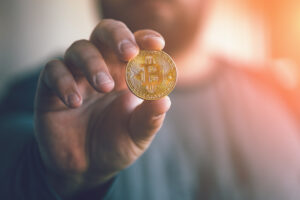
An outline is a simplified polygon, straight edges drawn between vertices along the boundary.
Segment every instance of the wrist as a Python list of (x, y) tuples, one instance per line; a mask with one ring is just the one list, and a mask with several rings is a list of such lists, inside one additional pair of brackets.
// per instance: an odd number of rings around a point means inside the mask
[(52, 188), (53, 188), (58, 195), (64, 198), (69, 199), (77, 199), (76, 197), (81, 195), (82, 194), (88, 193), (88, 191), (93, 191), (95, 187), (96, 188), (101, 188), (111, 181), (115, 175), (116, 174), (112, 174), (104, 176), (95, 175), (89, 174), (90, 175), (84, 174), (77, 174), (67, 175), (63, 174), (63, 175), (53, 172), (47, 170), (46, 175), (47, 179)]

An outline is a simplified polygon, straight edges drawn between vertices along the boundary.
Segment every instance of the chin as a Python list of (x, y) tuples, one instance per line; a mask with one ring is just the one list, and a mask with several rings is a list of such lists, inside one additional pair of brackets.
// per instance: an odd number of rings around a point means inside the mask
[(170, 15), (166, 15), (166, 13), (161, 13), (155, 12), (157, 13), (150, 13), (147, 15), (142, 15), (139, 17), (135, 17), (133, 16), (127, 19), (124, 19), (126, 24), (134, 31), (141, 29), (153, 29), (159, 32), (161, 32), (172, 24), (173, 24), (173, 17)]
[[(171, 23), (175, 20), (177, 14), (175, 9), (169, 5), (161, 6), (165, 4), (161, 3), (155, 3), (151, 4), (151, 3), (144, 4), (142, 2), (140, 6), (135, 6), (130, 9), (128, 9), (128, 12), (124, 15), (122, 16), (128, 16), (126, 17), (119, 16), (124, 20), (125, 23), (130, 24), (131, 28), (136, 30), (141, 28), (142, 27), (150, 28), (159, 27), (163, 27)], [(155, 2), (160, 2), (158, 1), (152, 1)], [(151, 1), (146, 1), (149, 2), (153, 2)]]
[(141, 29), (152, 29), (158, 32), (165, 38), (166, 42), (166, 46), (165, 50), (169, 53), (172, 54), (177, 51), (183, 50), (189, 43), (193, 42), (193, 39), (198, 32), (201, 19), (202, 12), (197, 9), (189, 10), (183, 6), (179, 6), (178, 4), (168, 3), (170, 1), (156, 1), (152, 3), (148, 0), (146, 5), (144, 1), (138, 1), (141, 3), (135, 4), (128, 4), (125, 6), (124, 4), (122, 8), (120, 6), (112, 8), (113, 7), (104, 7), (103, 13), (106, 18), (112, 18), (123, 22), (134, 32)]

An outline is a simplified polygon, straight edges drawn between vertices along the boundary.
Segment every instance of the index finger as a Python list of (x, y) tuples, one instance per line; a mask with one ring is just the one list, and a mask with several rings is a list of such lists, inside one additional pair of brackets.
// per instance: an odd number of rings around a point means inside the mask
[(113, 50), (117, 55), (119, 59), (125, 61), (129, 61), (129, 60), (137, 55), (139, 51), (139, 48), (135, 40), (135, 39), (134, 35), (124, 23), (116, 20), (110, 19), (105, 19), (100, 22), (95, 29), (92, 34), (90, 39), (99, 49), (103, 49), (103, 47), (107, 47)]

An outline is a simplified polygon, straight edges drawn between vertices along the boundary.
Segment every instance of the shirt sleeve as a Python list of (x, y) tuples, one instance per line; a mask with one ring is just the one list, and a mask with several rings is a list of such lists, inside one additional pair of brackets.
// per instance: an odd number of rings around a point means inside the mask
[(33, 129), (33, 122), (31, 114), (8, 114), (4, 116), (1, 116), (0, 121), (0, 158), (1, 162), (0, 175), (0, 199), (5, 199), (36, 200), (41, 199), (50, 200), (60, 200), (59, 196), (50, 188), (45, 178), (44, 169), (39, 154), (37, 144), (34, 138)]
[[(22, 90), (20, 92), (18, 87), (14, 87), (13, 95), (7, 95), (10, 97), (4, 100), (5, 103), (0, 104), (0, 186), (0, 199), (13, 200), (63, 200), (54, 190), (47, 180), (46, 175), (46, 171), (40, 156), (37, 142), (34, 135), (33, 114), (33, 91), (26, 92), (26, 89), (35, 90), (35, 87), (24, 88), (24, 84), (20, 83)], [(94, 189), (81, 194), (75, 199), (92, 199), (98, 200), (108, 198), (113, 186), (114, 178), (112, 180)], [(17, 95), (19, 91), (21, 95), (32, 95), (32, 97), (27, 96), (23, 98)], [(26, 102), (31, 105), (25, 105)], [(36, 80), (37, 78), (32, 79)]]

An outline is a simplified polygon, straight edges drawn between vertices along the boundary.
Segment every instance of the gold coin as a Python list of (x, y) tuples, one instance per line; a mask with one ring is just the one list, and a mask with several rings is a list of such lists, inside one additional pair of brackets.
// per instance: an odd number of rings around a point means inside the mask
[(156, 100), (161, 98), (169, 94), (174, 88), (176, 84), (177, 76), (177, 72), (175, 64), (171, 57), (166, 53), (162, 51), (157, 51), (141, 50), (137, 56), (133, 59), (128, 62), (126, 69), (126, 82), (131, 92), (140, 98), (147, 100)]

